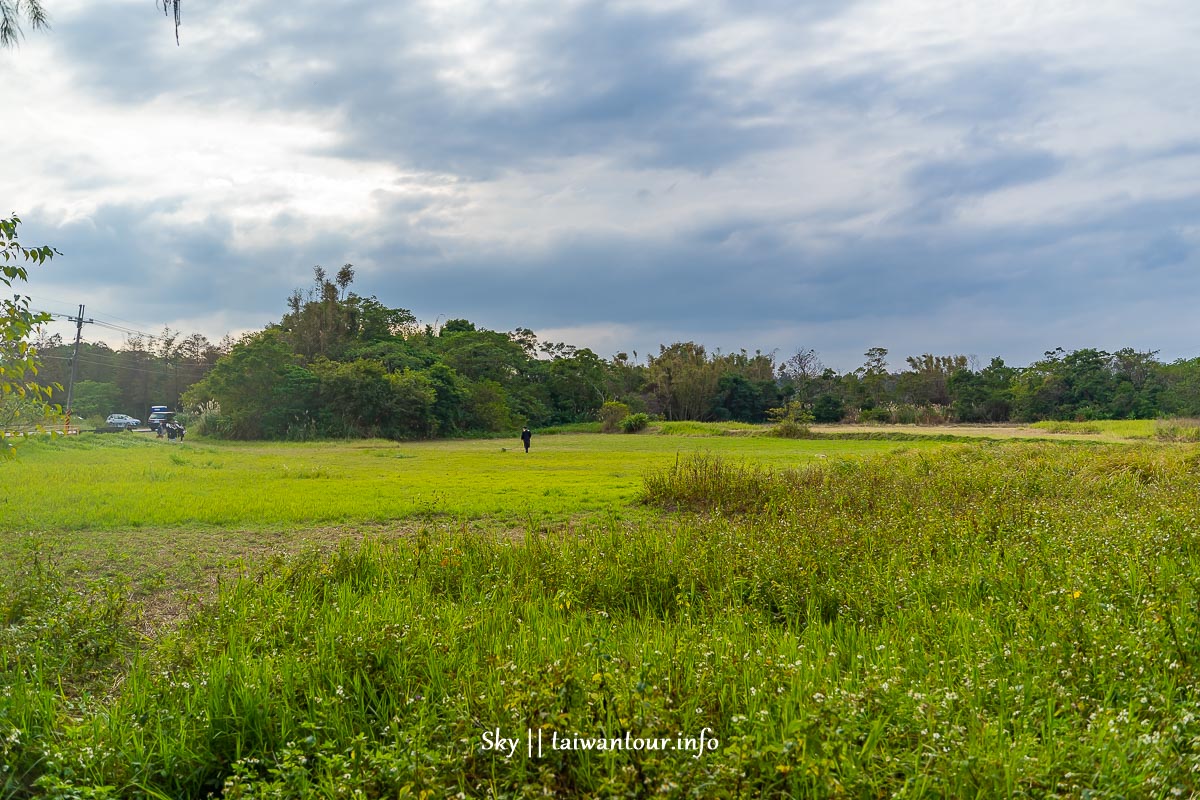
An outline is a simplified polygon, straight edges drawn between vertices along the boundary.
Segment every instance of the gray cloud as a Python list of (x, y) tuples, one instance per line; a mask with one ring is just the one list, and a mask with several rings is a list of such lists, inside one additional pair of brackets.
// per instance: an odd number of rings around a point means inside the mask
[[(134, 308), (121, 316), (167, 322), (215, 309), (251, 328), (280, 317), (287, 293), (310, 282), (312, 265), (358, 264), (357, 290), (424, 316), (468, 317), (496, 329), (621, 326), (624, 348), (646, 352), (668, 338), (714, 337), (712, 347), (788, 348), (800, 334), (835, 358), (850, 358), (870, 345), (971, 347), (982, 355), (1039, 352), (1077, 335), (1079, 346), (1121, 347), (1107, 338), (1122, 332), (1195, 341), (1189, 321), (1174, 316), (1200, 289), (1196, 249), (1200, 188), (1194, 177), (1200, 130), (1167, 90), (1164, 76), (1194, 73), (1195, 58), (1138, 50), (1119, 62), (1103, 48), (1061, 47), (1050, 34), (1011, 37), (1004, 46), (948, 38), (930, 46), (889, 31), (855, 28), (859, 11), (888, 12), (892, 4), (779, 0), (651, 6), (591, 2), (478, 8), (439, 18), (422, 4), (329, 3), (211, 3), (187, 11), (179, 49), (164, 18), (91, 5), (56, 24), (53, 49), (81, 97), (110, 109), (205, 116), (223, 111), (252, 121), (276, 114), (323, 121), (332, 133), (301, 146), (344, 168), (315, 189), (285, 167), (262, 185), (254, 174), (215, 202), (186, 184), (128, 201), (97, 199), (91, 212), (62, 210), (118, 184), (135, 197), (137, 174), (92, 152), (54, 152), (41, 163), (72, 195), (24, 211), (31, 238), (55, 243), (67, 255), (54, 265), (54, 284)], [(354, 217), (304, 193), (328, 191), (364, 164), (385, 167)], [(1022, 192), (1056, 210), (1030, 221), (1008, 206), (971, 218), (987, 202)], [(1098, 126), (1095, 109), (1133, 98), (1145, 103), (1151, 118)], [(1097, 11), (1086, 23), (1121, 40), (1125, 18)], [(154, 128), (142, 147), (171, 155), (177, 145)], [(262, 144), (264, 128), (245, 126), (245, 143)], [(1170, 32), (1147, 19), (1147, 41)], [(1175, 15), (1196, 19), (1192, 7), (1180, 1)], [(897, 16), (921, 12), (896, 3)]]
[[(742, 327), (748, 319), (760, 325), (854, 321), (871, 330), (875, 320), (899, 316), (921, 318), (965, 302), (984, 312), (1041, 320), (1154, 299), (1161, 293), (1161, 259), (1147, 259), (1147, 253), (1178, 265), (1191, 254), (1176, 238), (1164, 243), (1154, 234), (1163, 219), (1179, 221), (1200, 208), (1197, 199), (1168, 211), (1161, 203), (1135, 204), (1083, 221), (1002, 227), (983, 233), (921, 231), (871, 238), (847, 237), (818, 255), (778, 235), (775, 221), (735, 221), (665, 238), (576, 235), (560, 239), (540, 257), (523, 259), (484, 253), (462, 256), (435, 269), (403, 270), (375, 275), (379, 294), (391, 302), (504, 324), (559, 328), (602, 316), (608, 322), (634, 324), (647, 320), (676, 329)], [(1200, 292), (1200, 275), (1188, 270), (1173, 276), (1178, 291)], [(389, 259), (386, 248), (371, 255), (376, 260), (403, 263), (403, 258)], [(1113, 247), (1113, 237), (1128, 244)]]
[[(183, 93), (209, 103), (247, 103), (264, 108), (322, 111), (342, 116), (345, 142), (335, 150), (339, 156), (396, 159), (413, 167), (482, 177), (549, 158), (605, 153), (642, 167), (678, 167), (707, 173), (748, 153), (787, 144), (795, 134), (792, 121), (744, 125), (745, 118), (769, 114), (774, 102), (751, 91), (742, 82), (717, 75), (701, 53), (681, 53), (681, 45), (717, 26), (692, 9), (667, 11), (617, 10), (601, 2), (555, 7), (530, 26), (518, 15), (495, 26), (494, 36), (515, 51), (514, 91), (456, 86), (442, 74), (447, 68), (471, 67), (471, 55), (458, 65), (428, 50), (448, 34), (412, 10), (381, 11), (377, 3), (351, 2), (330, 15), (327, 4), (302, 3), (282, 21), (275, 4), (247, 3), (238, 13), (238, 23), (256, 34), (197, 52), (153, 49), (140, 60), (121, 58), (161, 32), (151, 19), (134, 25), (97, 6), (63, 27), (68, 46), (81, 57), (76, 79), (121, 103), (138, 103)], [(739, 4), (733, 15), (776, 14), (778, 24), (809, 26), (850, 6), (817, 2), (787, 11), (777, 2)]]

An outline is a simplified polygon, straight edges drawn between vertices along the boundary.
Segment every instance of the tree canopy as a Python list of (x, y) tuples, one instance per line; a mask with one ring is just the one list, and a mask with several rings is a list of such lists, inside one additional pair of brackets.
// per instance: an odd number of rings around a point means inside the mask
[[(0, 457), (12, 455), (13, 449), (12, 439), (9, 435), (25, 418), (38, 423), (46, 417), (53, 387), (38, 381), (39, 362), (36, 349), (31, 346), (29, 338), (36, 327), (50, 319), (49, 315), (32, 311), (29, 296), (16, 293), (0, 300), (0, 441)], [(0, 218), (0, 282), (6, 289), (28, 280), (28, 265), (41, 265), (57, 253), (50, 246), (26, 247), (18, 242), (19, 218), (15, 214), (8, 218)]]

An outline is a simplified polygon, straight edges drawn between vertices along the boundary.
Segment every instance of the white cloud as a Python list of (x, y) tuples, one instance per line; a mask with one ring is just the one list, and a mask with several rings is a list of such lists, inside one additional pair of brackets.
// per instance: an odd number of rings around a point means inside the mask
[[(1194, 264), (1197, 239), (1187, 228), (1200, 202), (1200, 125), (1192, 77), (1200, 68), (1193, 40), (1200, 12), (1189, 0), (1075, 2), (911, 0), (864, 2), (503, 2), (431, 0), (401, 6), (351, 1), (332, 17), (326, 3), (214, 2), (186, 8), (179, 48), (169, 24), (138, 0), (106, 4), (58, 0), (53, 29), (0, 56), (11, 119), (2, 146), (5, 200), (41, 238), (69, 237), (68, 281), (40, 285), (86, 295), (98, 310), (210, 335), (257, 326), (279, 315), (281, 299), (317, 264), (358, 263), (360, 290), (391, 304), (459, 316), (486, 314), (496, 328), (526, 327), (604, 353), (711, 335), (711, 346), (788, 349), (799, 342), (850, 360), (867, 345), (953, 350), (953, 341), (976, 342), (981, 356), (1062, 344), (1060, 319), (1071, 319), (1082, 346), (1120, 332), (1186, 339), (1186, 323), (1151, 311), (1155, 291), (1137, 282), (1148, 269), (1182, 298), (1200, 287), (1176, 265)], [(187, 290), (146, 301), (117, 288), (170, 267)], [(1064, 295), (1058, 318), (1021, 282), (1038, 278), (1053, 288), (1084, 281), (1086, 302)], [(604, 286), (604, 279), (631, 281), (655, 303)], [(526, 303), (519, 295), (530, 283), (548, 299)]]

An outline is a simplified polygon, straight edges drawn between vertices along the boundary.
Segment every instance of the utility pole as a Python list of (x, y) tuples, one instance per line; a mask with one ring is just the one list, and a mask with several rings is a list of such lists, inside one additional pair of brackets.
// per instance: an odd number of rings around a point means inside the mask
[[(75, 381), (78, 353), (81, 341), (82, 326), (85, 322), (83, 315), (85, 306), (80, 303), (77, 317), (73, 318), (68, 317), (69, 320), (76, 322), (77, 329), (71, 361), (71, 367), (68, 388), (65, 415), (65, 426), (64, 433), (69, 433), (71, 416), (74, 383)], [(85, 321), (91, 324), (94, 320), (89, 319)]]

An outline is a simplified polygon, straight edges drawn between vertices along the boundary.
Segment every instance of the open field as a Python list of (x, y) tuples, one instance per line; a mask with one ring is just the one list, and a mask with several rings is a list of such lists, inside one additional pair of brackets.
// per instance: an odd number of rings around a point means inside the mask
[(937, 446), (933, 441), (784, 440), (770, 437), (577, 435), (539, 436), (527, 455), (518, 440), (487, 439), (397, 443), (377, 440), (307, 444), (212, 443), (189, 440), (178, 446), (130, 433), (116, 437), (80, 437), (30, 443), (23, 451), (19, 469), (0, 472), (0, 484), (12, 500), (0, 503), (0, 530), (117, 530), (198, 525), (247, 528), (376, 523), (415, 519), (486, 520), (508, 526), (560, 522), (583, 513), (623, 514), (639, 492), (644, 473), (671, 463), (679, 455), (698, 451), (749, 458), (764, 464), (791, 466), (816, 459)]
[[(563, 796), (759, 797), (922, 796), (1174, 797), (1200, 792), (1200, 479), (1200, 452), (1189, 444), (997, 441), (784, 440), (740, 435), (705, 436), (540, 435), (528, 457), (506, 441), (241, 445), (89, 437), (27, 446), (19, 462), (0, 467), (0, 686), (0, 796), (105, 797)], [(496, 750), (496, 731), (516, 748)]]
[[(517, 441), (491, 439), (398, 443), (379, 440), (307, 444), (187, 442), (174, 445), (140, 435), (84, 436), (28, 443), (17, 469), (0, 469), (0, 531), (27, 532), (54, 551), (60, 567), (72, 574), (131, 579), (130, 589), (138, 599), (150, 598), (147, 622), (176, 617), (183, 607), (177, 596), (212, 589), (218, 575), (233, 576), (274, 555), (294, 553), (310, 545), (330, 547), (345, 539), (406, 537), (419, 528), (463, 529), (513, 536), (595, 515), (618, 524), (646, 514), (634, 504), (647, 474), (695, 451), (752, 458), (759, 463), (792, 466), (814, 460), (936, 446), (935, 442), (781, 440), (768, 437), (736, 440), (720, 436), (699, 439), (656, 436), (577, 435), (538, 436), (528, 456)], [(0, 542), (0, 576), (18, 564), (15, 538)]]

